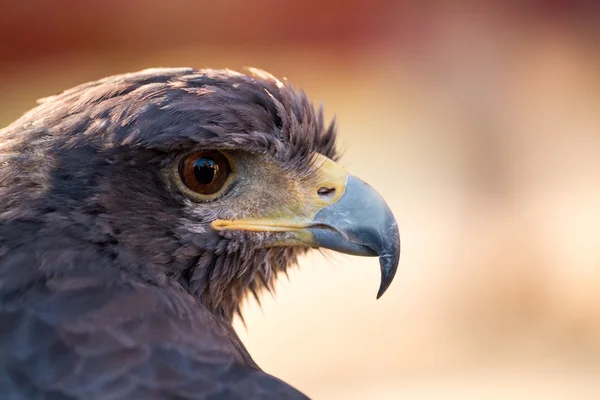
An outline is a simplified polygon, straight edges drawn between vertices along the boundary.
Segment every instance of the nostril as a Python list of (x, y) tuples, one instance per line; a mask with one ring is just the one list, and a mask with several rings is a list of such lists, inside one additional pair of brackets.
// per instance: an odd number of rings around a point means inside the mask
[(317, 190), (319, 197), (320, 196), (324, 198), (328, 198), (332, 197), (335, 193), (336, 189), (334, 188), (326, 187), (322, 187)]

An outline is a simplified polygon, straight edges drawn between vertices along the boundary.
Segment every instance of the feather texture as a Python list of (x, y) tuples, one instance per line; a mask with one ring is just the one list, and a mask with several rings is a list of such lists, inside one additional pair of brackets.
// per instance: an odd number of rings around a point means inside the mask
[[(230, 324), (246, 295), (272, 289), (277, 274), (286, 270), (306, 248), (261, 248), (266, 236), (212, 232), (207, 224), (217, 216), (235, 211), (209, 204), (193, 204), (175, 188), (165, 172), (181, 153), (207, 148), (252, 154), (279, 165), (289, 176), (300, 179), (311, 174), (313, 154), (317, 152), (335, 160), (335, 126), (324, 126), (322, 110), (315, 111), (305, 95), (263, 71), (251, 70), (249, 76), (228, 70), (154, 69), (93, 81), (41, 100), (39, 105), (0, 132), (0, 399), (301, 399), (306, 397), (281, 381), (259, 370)], [(261, 207), (253, 203), (244, 207)]]

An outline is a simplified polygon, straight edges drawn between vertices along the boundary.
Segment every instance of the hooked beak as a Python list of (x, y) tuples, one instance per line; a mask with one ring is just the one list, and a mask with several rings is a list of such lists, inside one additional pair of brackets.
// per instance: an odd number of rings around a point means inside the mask
[(317, 171), (318, 178), (316, 186), (311, 184), (302, 186), (300, 197), (306, 200), (311, 206), (308, 212), (272, 218), (261, 218), (237, 220), (217, 220), (212, 222), (211, 227), (216, 230), (235, 230), (281, 232), (290, 232), (293, 238), (277, 242), (272, 246), (283, 246), (304, 245), (329, 249), (348, 254), (362, 256), (379, 256), (381, 280), (376, 298), (380, 298), (392, 282), (398, 266), (400, 253), (400, 241), (397, 223), (392, 212), (382, 197), (371, 187), (360, 179), (346, 173), (344, 169), (331, 160), (321, 155), (317, 155), (320, 166)]
[(367, 184), (354, 176), (348, 176), (344, 195), (335, 203), (319, 211), (313, 220), (314, 226), (309, 228), (313, 235), (315, 244), (319, 247), (323, 247), (344, 253), (362, 256), (379, 256), (381, 275), (381, 282), (376, 298), (380, 298), (392, 282), (398, 266), (400, 253), (400, 242), (397, 224), (392, 212), (383, 199), (376, 191)]

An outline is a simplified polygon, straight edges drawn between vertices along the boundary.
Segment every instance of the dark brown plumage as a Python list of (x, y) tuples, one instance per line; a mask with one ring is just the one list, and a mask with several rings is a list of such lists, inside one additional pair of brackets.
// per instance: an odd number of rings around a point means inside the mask
[[(306, 96), (258, 69), (245, 76), (231, 71), (180, 69), (153, 69), (88, 83), (51, 97), (0, 132), (0, 398), (152, 399), (157, 398), (213, 399), (304, 398), (299, 392), (258, 369), (232, 328), (231, 321), (245, 296), (273, 286), (276, 275), (295, 263), (296, 257), (310, 246), (323, 246), (355, 254), (382, 255), (383, 292), (393, 277), (399, 249), (395, 222), (385, 228), (391, 237), (372, 242), (354, 238), (350, 228), (342, 242), (318, 236), (333, 233), (325, 219), (309, 226), (305, 222), (320, 215), (319, 211), (341, 202), (330, 193), (347, 191), (348, 180), (335, 179), (325, 186), (316, 153), (335, 161), (335, 128), (324, 126), (322, 112), (315, 112)], [(221, 194), (206, 196), (188, 190), (179, 178), (182, 157), (207, 150), (223, 152), (232, 163), (231, 178)], [(261, 227), (242, 228), (239, 221), (275, 222), (288, 230)], [(381, 219), (390, 220), (386, 210)]]

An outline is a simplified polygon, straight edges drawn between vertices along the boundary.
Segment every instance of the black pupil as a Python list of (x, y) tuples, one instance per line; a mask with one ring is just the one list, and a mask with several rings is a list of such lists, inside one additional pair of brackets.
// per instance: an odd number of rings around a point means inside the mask
[(212, 158), (206, 157), (200, 157), (194, 164), (194, 173), (195, 177), (199, 183), (207, 185), (212, 183), (218, 171), (218, 166)]

